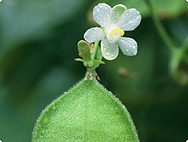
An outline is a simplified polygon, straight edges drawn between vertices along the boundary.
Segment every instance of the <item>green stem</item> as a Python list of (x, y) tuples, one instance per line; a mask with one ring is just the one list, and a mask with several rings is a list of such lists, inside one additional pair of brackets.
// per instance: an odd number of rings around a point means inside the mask
[(154, 5), (151, 0), (145, 0), (148, 5), (149, 8), (152, 14), (152, 18), (155, 25), (160, 35), (167, 47), (171, 52), (174, 50), (174, 45), (171, 39), (167, 33), (161, 22), (158, 18), (154, 11), (154, 6), (152, 5)]
[(94, 43), (94, 47), (93, 52), (91, 56), (91, 59), (95, 60), (95, 58), (99, 45), (99, 41), (98, 41)]
[(188, 49), (188, 39), (186, 39), (184, 43), (185, 44), (181, 44), (183, 45), (181, 46), (175, 50), (174, 50), (173, 54), (178, 56), (175, 57), (179, 57), (175, 59), (180, 61), (179, 62), (183, 59), (185, 60), (186, 59), (187, 60), (186, 54)]
[(188, 65), (188, 62), (187, 52), (188, 48), (188, 39), (187, 37), (184, 43), (180, 48), (181, 52), (182, 52), (181, 57)]
[(183, 45), (180, 47), (183, 51), (183, 52), (187, 52), (185, 51), (188, 50), (188, 37), (187, 37)]

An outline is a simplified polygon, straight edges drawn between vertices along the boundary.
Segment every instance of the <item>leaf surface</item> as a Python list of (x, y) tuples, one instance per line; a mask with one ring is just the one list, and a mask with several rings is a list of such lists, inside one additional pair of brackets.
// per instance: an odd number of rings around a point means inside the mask
[(61, 96), (49, 105), (43, 112), (39, 118), (34, 129), (33, 138), (32, 142), (49, 142), (54, 141), (61, 142), (70, 142), (77, 141), (83, 142), (83, 141), (116, 142), (114, 141), (123, 142), (139, 142), (138, 137), (134, 125), (130, 116), (127, 110), (117, 98), (115, 97), (103, 87), (95, 80), (83, 80), (65, 94)]

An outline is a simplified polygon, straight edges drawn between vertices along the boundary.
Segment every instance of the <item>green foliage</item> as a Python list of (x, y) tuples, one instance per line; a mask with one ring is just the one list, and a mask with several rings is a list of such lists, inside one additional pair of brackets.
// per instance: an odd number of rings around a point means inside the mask
[[(43, 108), (64, 91), (69, 89), (73, 84), (82, 78), (85, 73), (85, 67), (73, 60), (78, 57), (77, 46), (77, 42), (83, 39), (83, 34), (89, 27), (93, 27), (92, 22), (91, 10), (98, 1), (78, 0), (55, 0), (51, 1), (47, 0), (31, 0), (3, 0), (0, 4), (0, 108), (0, 140), (8, 142), (27, 142), (31, 141), (31, 135), (36, 119)], [(163, 41), (157, 31), (151, 18), (151, 13), (143, 0), (111, 0), (107, 3), (112, 6), (122, 3), (129, 8), (135, 8), (141, 11), (143, 18), (140, 26), (133, 32), (126, 32), (124, 36), (136, 39), (138, 44), (138, 54), (135, 58), (123, 56), (121, 52), (117, 59), (100, 66), (97, 71), (101, 79), (101, 83), (114, 93), (128, 108), (137, 128), (140, 141), (147, 142), (152, 142), (171, 141), (175, 142), (186, 141), (188, 129), (187, 125), (188, 115), (187, 111), (188, 89), (187, 85), (181, 86), (172, 78), (168, 67), (170, 62), (178, 63), (176, 59), (170, 55)], [(184, 0), (155, 0), (155, 11), (160, 11), (157, 15), (175, 44), (179, 45), (183, 43), (188, 33), (188, 24), (187, 11), (188, 3)], [(188, 72), (186, 62), (180, 63), (178, 70), (183, 78), (185, 80)], [(118, 72), (122, 67), (125, 72), (123, 75)], [(101, 1), (106, 2), (106, 0)]]
[(34, 129), (33, 138), (32, 142), (43, 142), (60, 141), (64, 142), (83, 141), (91, 142), (95, 141), (102, 142), (113, 142), (117, 141), (122, 142), (139, 142), (138, 137), (134, 126), (131, 118), (126, 108), (122, 105), (120, 101), (109, 92), (95, 80), (83, 80), (65, 94), (61, 96), (56, 100), (51, 103), (43, 112), (39, 118)]
[(79, 41), (78, 44), (78, 50), (80, 55), (83, 59), (83, 60), (87, 61), (91, 60), (90, 49), (89, 44), (85, 41)]
[[(89, 71), (95, 70), (100, 64), (104, 64), (104, 62), (100, 60), (102, 60), (102, 55), (98, 45), (100, 43), (98, 42), (97, 42), (93, 45), (92, 43), (91, 47), (88, 45), (90, 44), (85, 41), (82, 40), (78, 42), (78, 49), (80, 57), (84, 58), (82, 59), (78, 58), (74, 60), (83, 62), (83, 65), (88, 68), (86, 69)], [(91, 51), (92, 49), (92, 53)]]

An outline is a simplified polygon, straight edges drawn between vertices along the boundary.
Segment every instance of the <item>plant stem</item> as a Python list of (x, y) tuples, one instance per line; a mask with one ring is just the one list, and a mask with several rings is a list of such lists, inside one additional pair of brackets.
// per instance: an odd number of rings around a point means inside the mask
[(181, 58), (183, 58), (183, 59), (188, 65), (188, 58), (187, 54), (188, 46), (188, 39), (187, 37), (184, 43), (180, 48), (180, 49), (182, 53)]
[(174, 45), (171, 39), (167, 33), (161, 22), (155, 13), (154, 10), (153, 4), (151, 0), (145, 0), (148, 5), (149, 8), (152, 14), (152, 18), (155, 25), (157, 29), (159, 34), (163, 40), (167, 47), (170, 51), (171, 53), (174, 49)]
[(91, 56), (92, 59), (95, 60), (95, 57), (99, 46), (97, 45), (99, 45), (99, 41), (95, 42), (94, 45), (93, 54)]
[(181, 49), (184, 51), (182, 52), (186, 52), (187, 49), (188, 51), (188, 37), (187, 37), (184, 43), (181, 47)]

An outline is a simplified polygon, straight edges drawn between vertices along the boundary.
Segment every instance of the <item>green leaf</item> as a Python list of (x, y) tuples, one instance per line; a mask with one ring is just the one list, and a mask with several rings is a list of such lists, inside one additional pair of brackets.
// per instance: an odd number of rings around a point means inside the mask
[(78, 42), (78, 50), (81, 56), (84, 60), (85, 61), (90, 61), (91, 59), (90, 50), (89, 45), (86, 41), (82, 40)]
[(81, 141), (81, 142), (85, 141), (116, 142), (114, 141), (126, 142), (139, 142), (138, 137), (134, 125), (130, 116), (127, 110), (118, 99), (109, 92), (95, 80), (82, 80), (73, 88), (50, 104), (43, 112), (39, 118), (34, 129), (32, 142), (46, 142), (59, 141), (66, 142)]

